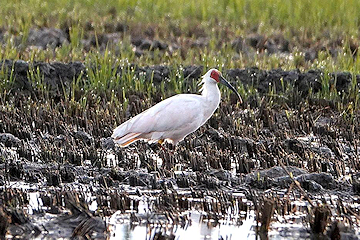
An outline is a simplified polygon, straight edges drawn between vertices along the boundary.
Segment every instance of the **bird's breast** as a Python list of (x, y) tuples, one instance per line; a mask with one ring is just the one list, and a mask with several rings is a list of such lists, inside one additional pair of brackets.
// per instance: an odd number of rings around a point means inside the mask
[(220, 94), (219, 96), (215, 98), (213, 97), (209, 99), (206, 99), (204, 103), (205, 105), (203, 109), (204, 109), (203, 114), (204, 115), (203, 120), (203, 124), (211, 117), (218, 107), (220, 103)]

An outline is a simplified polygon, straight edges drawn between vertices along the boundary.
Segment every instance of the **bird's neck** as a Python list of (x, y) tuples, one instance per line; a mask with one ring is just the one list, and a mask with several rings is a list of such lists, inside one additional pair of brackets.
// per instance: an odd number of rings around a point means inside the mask
[(204, 112), (206, 120), (207, 119), (215, 112), (215, 111), (218, 107), (220, 102), (221, 97), (219, 89), (217, 84), (206, 84), (206, 82), (203, 86), (202, 91), (202, 96), (204, 100), (204, 104), (206, 107), (206, 111)]
[(206, 83), (202, 86), (201, 92), (202, 94), (202, 96), (211, 101), (211, 100), (216, 99), (220, 99), (220, 90), (219, 92), (218, 84)]

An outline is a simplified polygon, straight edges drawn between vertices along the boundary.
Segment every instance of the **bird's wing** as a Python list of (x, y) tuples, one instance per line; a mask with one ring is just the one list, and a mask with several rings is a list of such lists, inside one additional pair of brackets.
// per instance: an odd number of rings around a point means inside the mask
[[(180, 94), (167, 99), (159, 103), (122, 124), (115, 129), (112, 137), (115, 139), (119, 139), (130, 134), (136, 137), (143, 133), (160, 132), (172, 131), (181, 128), (183, 128), (190, 124), (200, 124), (203, 118), (203, 114), (199, 95), (185, 94)], [(131, 139), (125, 139), (129, 141)]]

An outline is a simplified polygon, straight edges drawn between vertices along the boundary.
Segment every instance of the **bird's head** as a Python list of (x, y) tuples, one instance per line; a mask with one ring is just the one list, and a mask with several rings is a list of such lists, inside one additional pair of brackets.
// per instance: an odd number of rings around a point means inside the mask
[(203, 83), (207, 83), (205, 82), (212, 83), (220, 83), (231, 89), (238, 97), (241, 104), (242, 103), (242, 99), (240, 95), (232, 85), (222, 76), (221, 72), (216, 69), (210, 69), (203, 77)]

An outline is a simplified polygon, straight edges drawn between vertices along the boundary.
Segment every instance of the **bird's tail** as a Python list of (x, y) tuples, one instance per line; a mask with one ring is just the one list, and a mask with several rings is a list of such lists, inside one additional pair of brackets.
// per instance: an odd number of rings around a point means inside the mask
[(136, 120), (136, 117), (133, 118), (125, 122), (119, 126), (115, 128), (111, 137), (115, 140), (113, 141), (118, 144), (122, 147), (128, 146), (130, 144), (140, 139), (138, 135), (142, 134), (137, 131), (132, 131), (132, 127), (134, 123), (134, 120)]
[(116, 131), (114, 131), (114, 135), (113, 133), (112, 137), (116, 143), (120, 145), (121, 147), (125, 147), (134, 142), (140, 139), (139, 136), (142, 133), (129, 133), (125, 135), (121, 136), (117, 136), (116, 133)]

